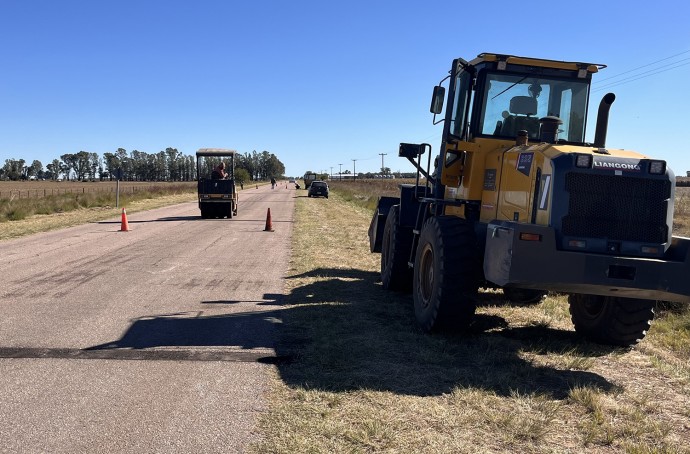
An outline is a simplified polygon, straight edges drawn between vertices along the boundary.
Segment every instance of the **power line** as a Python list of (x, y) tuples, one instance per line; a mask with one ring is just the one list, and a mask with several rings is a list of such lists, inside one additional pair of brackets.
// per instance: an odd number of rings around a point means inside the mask
[[(625, 84), (645, 78), (649, 77), (678, 68), (684, 66), (690, 65), (690, 61), (687, 62), (656, 71), (648, 71), (635, 76), (631, 76), (622, 80), (597, 87), (592, 90), (593, 93), (599, 91), (606, 90), (613, 87)], [(690, 60), (690, 58), (686, 59), (680, 61)]]
[(690, 52), (690, 50), (686, 50), (677, 54), (656, 61), (651, 63), (646, 64), (630, 70), (611, 76), (601, 79), (597, 80), (597, 83), (607, 80), (619, 77), (625, 74), (632, 72), (637, 71), (642, 68), (648, 67), (654, 65), (663, 61), (669, 60), (676, 57)]
[[(592, 92), (600, 91), (620, 85), (626, 84), (637, 80), (645, 78), (685, 66), (690, 64), (690, 57), (677, 60), (654, 68), (643, 72), (639, 72), (640, 70), (677, 57), (685, 54), (690, 53), (690, 49), (659, 60), (638, 67), (619, 74), (598, 80), (592, 83)], [(611, 81), (611, 80), (619, 78), (627, 74), (632, 74), (622, 79)], [(602, 81), (610, 80), (610, 82), (600, 85)]]

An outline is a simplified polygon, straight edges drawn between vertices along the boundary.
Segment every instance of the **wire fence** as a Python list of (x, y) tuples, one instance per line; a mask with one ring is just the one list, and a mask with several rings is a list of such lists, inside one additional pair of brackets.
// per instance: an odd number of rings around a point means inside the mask
[[(12, 200), (17, 199), (40, 198), (64, 194), (80, 194), (106, 192), (115, 193), (117, 188), (113, 185), (106, 186), (102, 186), (55, 188), (29, 189), (19, 190), (15, 189), (7, 190), (0, 190), (0, 199), (8, 199)], [(154, 191), (162, 187), (159, 185), (121, 185), (119, 189), (120, 194), (132, 193), (144, 191)]]

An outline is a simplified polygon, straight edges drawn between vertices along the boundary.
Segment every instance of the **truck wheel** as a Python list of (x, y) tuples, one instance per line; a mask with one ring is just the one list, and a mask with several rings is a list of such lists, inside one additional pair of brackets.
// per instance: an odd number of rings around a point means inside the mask
[(408, 265), (412, 240), (412, 233), (411, 229), (399, 225), (400, 209), (400, 205), (394, 205), (391, 208), (387, 217), (382, 239), (381, 260), (381, 278), (383, 287), (388, 290), (401, 291), (408, 293), (412, 290), (412, 282), (413, 274), (412, 270)]
[(428, 332), (446, 328), (464, 329), (468, 326), (475, 312), (479, 281), (480, 262), (478, 256), (476, 236), (472, 224), (460, 218), (449, 216), (431, 217), (425, 224), (421, 232), (415, 258), (413, 285), (413, 293), (416, 319), (421, 328)]
[(597, 343), (626, 347), (634, 345), (644, 338), (651, 325), (654, 315), (654, 301), (648, 300), (593, 295), (571, 294), (569, 299), (571, 318), (577, 333)]
[(206, 206), (201, 206), (200, 209), (202, 218), (205, 219), (209, 218), (209, 211)]
[(509, 288), (503, 288), (503, 292), (505, 297), (509, 300), (517, 304), (523, 305), (527, 305), (540, 303), (546, 294), (546, 292), (539, 290), (531, 289)]

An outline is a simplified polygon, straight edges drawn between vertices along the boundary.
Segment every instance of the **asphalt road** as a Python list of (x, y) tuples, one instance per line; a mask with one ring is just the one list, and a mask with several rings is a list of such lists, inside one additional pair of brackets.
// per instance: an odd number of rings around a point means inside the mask
[[(202, 220), (195, 202), (128, 215), (129, 232), (120, 232), (120, 218), (22, 238), (0, 242), (0, 452), (53, 452), (76, 453), (117, 452), (241, 452), (254, 439), (256, 418), (265, 406), (269, 370), (277, 359), (273, 348), (289, 257), (295, 190), (282, 184), (274, 190), (267, 186), (240, 191), (239, 215), (231, 220)], [(269, 207), (274, 232), (264, 232)]]

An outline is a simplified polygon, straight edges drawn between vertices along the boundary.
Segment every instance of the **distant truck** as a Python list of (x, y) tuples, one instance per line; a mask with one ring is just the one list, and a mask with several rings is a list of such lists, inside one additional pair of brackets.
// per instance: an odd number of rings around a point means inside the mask
[[(234, 159), (236, 151), (230, 149), (208, 148), (203, 148), (196, 151), (198, 186), (198, 203), (202, 218), (231, 218), (238, 213), (238, 196), (235, 185), (234, 172), (235, 164)], [(224, 169), (219, 169), (222, 162)]]

